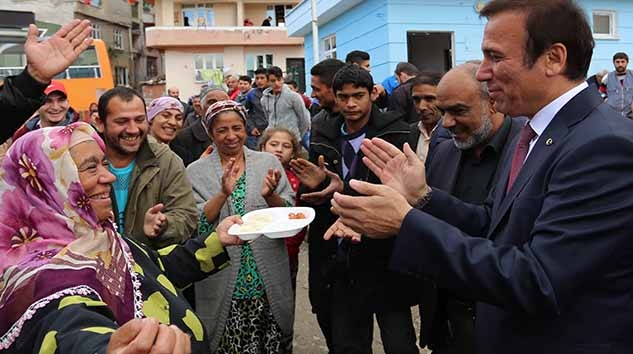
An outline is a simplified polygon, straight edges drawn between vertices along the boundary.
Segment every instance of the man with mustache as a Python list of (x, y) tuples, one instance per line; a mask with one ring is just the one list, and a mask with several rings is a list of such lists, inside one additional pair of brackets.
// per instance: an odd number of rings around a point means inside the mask
[(633, 118), (631, 110), (631, 105), (633, 102), (633, 72), (627, 69), (629, 58), (627, 54), (623, 52), (618, 52), (613, 57), (613, 62), (615, 69), (606, 76), (603, 81), (607, 88), (607, 103), (624, 117)]
[[(446, 73), (437, 86), (437, 106), (443, 114), (442, 125), (452, 136), (451, 140), (444, 141), (437, 145), (433, 155), (427, 162), (427, 181), (436, 188), (444, 190), (464, 201), (476, 204), (482, 204), (497, 179), (499, 162), (511, 147), (510, 141), (518, 134), (525, 123), (524, 119), (508, 117), (494, 109), (494, 102), (489, 96), (486, 83), (478, 82), (476, 76), (479, 64), (467, 63), (458, 66)], [(472, 353), (474, 349), (474, 304), (459, 294), (438, 288), (434, 282), (427, 281), (423, 289), (420, 308), (421, 318), (421, 346), (427, 345), (435, 353)]]
[(410, 94), (414, 107), (415, 111), (418, 116), (418, 121), (410, 124), (411, 130), (410, 142), (412, 150), (415, 151), (417, 156), (423, 161), (429, 160), (436, 146), (444, 140), (450, 140), (451, 136), (449, 132), (440, 125), (441, 113), (437, 107), (436, 103), (437, 97), (436, 90), (441, 77), (439, 73), (431, 73), (418, 76), (410, 80)]
[(110, 197), (113, 201), (114, 216), (118, 226), (119, 234), (126, 235), (155, 249), (179, 243), (189, 238), (196, 227), (198, 215), (193, 197), (191, 184), (187, 178), (182, 160), (165, 144), (158, 143), (156, 139), (148, 135), (149, 125), (146, 118), (145, 102), (141, 95), (135, 90), (120, 86), (107, 91), (100, 97), (98, 105), (99, 116), (96, 120), (98, 130), (103, 134), (107, 149), (106, 153), (110, 170), (116, 177)]

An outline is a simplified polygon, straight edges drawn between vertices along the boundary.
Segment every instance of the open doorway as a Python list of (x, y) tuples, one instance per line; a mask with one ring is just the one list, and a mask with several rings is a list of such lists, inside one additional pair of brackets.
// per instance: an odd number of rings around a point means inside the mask
[(300, 92), (305, 92), (306, 88), (305, 73), (305, 58), (286, 58), (286, 75), (288, 80), (293, 80), (297, 82), (298, 86)]
[(407, 31), (408, 61), (423, 71), (429, 71), (445, 73), (452, 68), (454, 60), (452, 48), (453, 46), (453, 32), (412, 31)]

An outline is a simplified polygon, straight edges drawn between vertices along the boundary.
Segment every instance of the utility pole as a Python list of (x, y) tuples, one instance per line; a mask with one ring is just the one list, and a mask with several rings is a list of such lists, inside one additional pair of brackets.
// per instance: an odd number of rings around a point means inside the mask
[(319, 61), (319, 45), (318, 24), (318, 20), (316, 4), (317, 0), (311, 0), (311, 6), (312, 28), (313, 50), (313, 55), (314, 61), (313, 65), (316, 65)]

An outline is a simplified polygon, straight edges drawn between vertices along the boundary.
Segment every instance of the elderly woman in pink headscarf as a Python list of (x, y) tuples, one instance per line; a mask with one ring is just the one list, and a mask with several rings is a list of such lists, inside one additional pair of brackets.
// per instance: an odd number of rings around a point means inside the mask
[(147, 117), (150, 127), (149, 133), (158, 141), (162, 143), (168, 144), (172, 141), (183, 126), (184, 120), (184, 110), (183, 106), (179, 100), (169, 96), (155, 98), (151, 103), (147, 111)]
[(26, 134), (12, 145), (0, 168), (0, 309), (0, 351), (8, 353), (179, 353), (208, 353), (209, 337), (199, 318), (177, 290), (228, 266), (228, 255), (223, 245), (239, 244), (240, 240), (227, 234), (228, 227), (240, 220), (232, 216), (220, 223), (216, 231), (190, 239), (183, 244), (156, 251), (118, 234), (113, 221), (110, 185), (115, 177), (109, 172), (104, 143), (89, 124), (74, 123), (65, 127), (42, 128)]

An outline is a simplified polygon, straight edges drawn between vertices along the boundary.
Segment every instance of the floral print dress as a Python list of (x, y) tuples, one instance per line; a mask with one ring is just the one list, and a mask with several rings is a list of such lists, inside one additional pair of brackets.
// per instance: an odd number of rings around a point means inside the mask
[[(242, 247), (240, 262), (235, 288), (232, 295), (231, 305), (225, 328), (216, 354), (275, 354), (279, 353), (282, 333), (273, 316), (266, 295), (263, 281), (257, 269), (257, 265), (250, 246), (247, 242)], [(235, 214), (244, 215), (244, 201), (246, 189), (245, 171), (237, 182), (230, 199), (232, 209)], [(201, 214), (200, 233), (208, 232), (209, 225), (203, 213)]]

